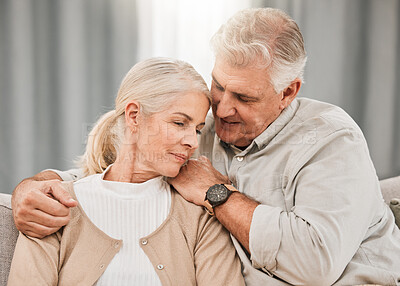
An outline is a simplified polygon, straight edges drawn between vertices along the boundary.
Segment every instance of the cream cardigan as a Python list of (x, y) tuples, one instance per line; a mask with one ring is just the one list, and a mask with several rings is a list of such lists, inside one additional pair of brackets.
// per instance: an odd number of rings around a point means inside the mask
[[(159, 228), (151, 234), (142, 238), (138, 242), (152, 263), (163, 285), (244, 285), (240, 263), (228, 233), (214, 217), (210, 217), (203, 209), (186, 201), (177, 193), (173, 191), (171, 201), (171, 209), (167, 218)], [(8, 285), (93, 285), (102, 274), (114, 256), (119, 250), (123, 242), (109, 237), (94, 225), (88, 218), (80, 206), (71, 209), (71, 219), (68, 225), (62, 228), (56, 233), (41, 240), (20, 234), (18, 240), (11, 267)], [(63, 182), (72, 195), (76, 199), (71, 182)]]

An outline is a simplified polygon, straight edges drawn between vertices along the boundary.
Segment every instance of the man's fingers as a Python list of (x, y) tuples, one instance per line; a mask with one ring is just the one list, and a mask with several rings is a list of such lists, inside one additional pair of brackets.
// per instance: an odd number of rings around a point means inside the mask
[(42, 238), (51, 234), (59, 230), (59, 227), (48, 227), (32, 222), (28, 222), (26, 225), (26, 229), (24, 232), (26, 235), (37, 238)]
[(56, 200), (52, 198), (45, 195), (41, 198), (35, 197), (31, 199), (33, 200), (32, 205), (36, 205), (36, 209), (38, 209), (50, 215), (55, 216), (61, 217), (68, 216), (69, 214), (69, 208), (64, 205)]
[(77, 206), (77, 201), (74, 200), (66, 189), (64, 189), (59, 181), (55, 181), (50, 184), (50, 188), (51, 188), (49, 191), (56, 200), (57, 200), (64, 205), (68, 207), (73, 207)]
[(201, 161), (205, 162), (209, 161), (207, 157), (202, 155), (201, 155), (198, 160)]
[(201, 163), (199, 164), (202, 168), (206, 168), (206, 169), (210, 167), (212, 167), (212, 165), (209, 159), (205, 156), (200, 156), (198, 160), (198, 163)]
[(25, 233), (24, 234), (28, 236), (41, 239), (45, 237), (45, 235), (41, 235), (31, 231), (27, 230), (23, 232)]
[[(69, 215), (65, 216), (53, 216), (39, 210), (35, 210), (31, 213), (33, 214), (35, 218), (35, 222), (34, 223), (38, 224), (45, 226), (49, 228), (59, 228), (69, 223), (70, 217)], [(33, 222), (34, 221), (29, 221), (26, 223), (33, 223)]]
[(12, 205), (15, 225), (19, 231), (34, 237), (42, 237), (50, 234), (54, 232), (69, 221), (69, 207), (73, 207), (77, 205), (77, 201), (73, 201), (71, 197), (58, 180), (50, 181), (45, 181), (25, 180), (18, 185), (14, 191), (12, 199)]

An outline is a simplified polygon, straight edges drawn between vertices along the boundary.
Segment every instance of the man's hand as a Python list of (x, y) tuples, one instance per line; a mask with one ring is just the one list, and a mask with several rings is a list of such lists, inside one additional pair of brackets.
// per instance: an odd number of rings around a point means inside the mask
[(15, 224), (18, 230), (32, 237), (42, 238), (57, 231), (61, 227), (67, 224), (69, 220), (70, 207), (74, 207), (78, 204), (61, 185), (60, 180), (38, 181), (33, 177), (22, 181), (15, 189), (12, 196), (12, 207)]
[(190, 159), (186, 165), (182, 166), (181, 170), (177, 177), (169, 179), (169, 183), (188, 201), (200, 206), (204, 206), (204, 201), (207, 190), (214, 184), (230, 184), (229, 178), (225, 176), (220, 173), (214, 168), (209, 160), (206, 157), (202, 156), (198, 159)]
[[(179, 175), (177, 177), (169, 179), (169, 183), (173, 185), (178, 192), (188, 201), (200, 206), (204, 206), (204, 201), (206, 193), (209, 187), (215, 184), (230, 184), (229, 179), (217, 171), (206, 157), (202, 156), (197, 160), (189, 160), (187, 164), (181, 168)], [(250, 252), (249, 245), (249, 235), (252, 218), (255, 209), (259, 203), (247, 197), (243, 194), (235, 191), (224, 204), (215, 207), (215, 216), (227, 230), (233, 234), (247, 251)]]

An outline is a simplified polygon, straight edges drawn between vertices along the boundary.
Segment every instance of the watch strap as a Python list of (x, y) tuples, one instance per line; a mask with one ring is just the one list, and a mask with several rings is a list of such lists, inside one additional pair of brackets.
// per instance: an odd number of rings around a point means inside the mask
[(205, 200), (204, 204), (204, 208), (207, 212), (209, 215), (214, 216), (214, 210), (212, 206), (209, 202), (208, 200)]
[(234, 191), (238, 192), (238, 191), (234, 186), (226, 184), (223, 184), (226, 188), (232, 192), (236, 192)]

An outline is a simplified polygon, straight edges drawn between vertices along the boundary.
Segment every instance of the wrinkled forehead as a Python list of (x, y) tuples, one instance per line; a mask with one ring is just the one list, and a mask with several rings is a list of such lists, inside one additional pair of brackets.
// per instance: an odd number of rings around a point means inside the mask
[(263, 54), (257, 52), (249, 54), (245, 53), (241, 51), (237, 51), (235, 52), (232, 51), (224, 53), (215, 53), (215, 62), (220, 61), (224, 61), (230, 65), (234, 67), (243, 68), (250, 67), (254, 67), (258, 69), (265, 69), (269, 68), (272, 62), (270, 58), (266, 59)]
[(212, 76), (213, 80), (221, 85), (237, 83), (245, 87), (254, 88), (252, 89), (262, 90), (266, 88), (270, 85), (270, 78), (269, 67), (261, 66), (256, 63), (243, 66), (232, 65), (229, 61), (223, 58), (216, 58), (215, 64), (212, 72)]
[(252, 82), (253, 84), (257, 82), (261, 83), (270, 82), (270, 71), (269, 67), (259, 63), (260, 62), (255, 61), (246, 65), (239, 65), (232, 63), (227, 59), (223, 57), (215, 59), (214, 67), (211, 74), (213, 78), (218, 81), (218, 78), (223, 77), (229, 78), (233, 77), (237, 77), (239, 79)]

